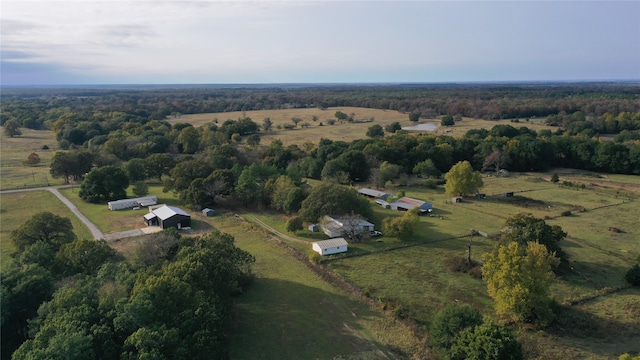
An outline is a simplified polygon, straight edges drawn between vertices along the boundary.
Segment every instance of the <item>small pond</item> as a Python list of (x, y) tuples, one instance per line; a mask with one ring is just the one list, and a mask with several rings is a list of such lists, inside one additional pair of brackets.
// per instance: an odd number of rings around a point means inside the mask
[(439, 126), (435, 123), (421, 123), (423, 124), (419, 124), (411, 126), (406, 126), (402, 127), (402, 130), (413, 131), (435, 131), (438, 127)]

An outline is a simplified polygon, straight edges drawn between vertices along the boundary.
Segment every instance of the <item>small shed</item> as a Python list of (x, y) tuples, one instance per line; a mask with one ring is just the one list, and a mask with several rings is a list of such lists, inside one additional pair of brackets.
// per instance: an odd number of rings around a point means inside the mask
[(327, 255), (345, 252), (348, 250), (348, 245), (347, 241), (343, 238), (333, 238), (331, 239), (322, 241), (314, 242), (312, 244), (312, 249), (317, 252), (321, 255)]
[(214, 210), (209, 208), (206, 208), (202, 210), (202, 213), (206, 216), (210, 217), (215, 215), (215, 211)]
[(512, 197), (514, 196), (514, 192), (506, 192), (501, 195), (504, 197)]
[(163, 230), (171, 227), (175, 227), (179, 229), (189, 227), (191, 226), (191, 216), (181, 209), (173, 206), (164, 205), (150, 211), (150, 212), (144, 215), (144, 221), (149, 226), (160, 226)]
[(308, 230), (314, 232), (319, 232), (319, 229), (318, 224), (309, 224), (308, 226)]
[(461, 196), (454, 196), (451, 201), (453, 202), (451, 203), (461, 203), (463, 201), (463, 197)]

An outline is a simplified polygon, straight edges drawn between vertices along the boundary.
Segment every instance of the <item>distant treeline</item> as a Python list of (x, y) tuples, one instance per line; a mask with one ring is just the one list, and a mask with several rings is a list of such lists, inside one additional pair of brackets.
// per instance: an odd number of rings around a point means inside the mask
[[(410, 113), (419, 113), (421, 118), (431, 118), (446, 114), (457, 116), (490, 119), (519, 119), (557, 115), (561, 116), (563, 125), (574, 117), (564, 118), (564, 114), (581, 113), (574, 120), (593, 124), (578, 126), (582, 128), (589, 126), (597, 133), (617, 133), (623, 130), (640, 130), (640, 86), (636, 83), (577, 83), (573, 84), (555, 83), (548, 84), (535, 83), (531, 84), (475, 84), (402, 85), (282, 86), (264, 87), (192, 87), (161, 88), (151, 87), (145, 90), (125, 88), (120, 89), (102, 88), (82, 89), (78, 88), (60, 89), (3, 89), (0, 124), (14, 118), (21, 126), (36, 129), (49, 128), (64, 113), (73, 112), (86, 121), (96, 118), (103, 121), (95, 113), (106, 114), (114, 112), (125, 113), (132, 121), (161, 120), (172, 114), (185, 114), (313, 107), (323, 108), (345, 106), (384, 109)], [(625, 120), (616, 125), (604, 125), (609, 117), (618, 118), (621, 113), (630, 113), (630, 121)]]

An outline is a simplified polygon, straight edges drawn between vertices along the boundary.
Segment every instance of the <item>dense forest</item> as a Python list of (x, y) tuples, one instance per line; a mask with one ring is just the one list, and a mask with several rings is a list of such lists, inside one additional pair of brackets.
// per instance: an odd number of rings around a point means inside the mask
[(145, 239), (131, 256), (125, 258), (114, 250), (103, 240), (98, 241), (76, 238), (69, 219), (45, 212), (34, 215), (10, 235), (18, 250), (2, 269), (2, 359), (50, 359), (63, 357), (69, 359), (222, 359), (229, 357), (228, 331), (231, 319), (232, 296), (239, 294), (252, 280), (251, 267), (254, 257), (235, 246), (233, 237), (216, 231), (199, 237), (181, 237), (175, 229), (162, 232)]

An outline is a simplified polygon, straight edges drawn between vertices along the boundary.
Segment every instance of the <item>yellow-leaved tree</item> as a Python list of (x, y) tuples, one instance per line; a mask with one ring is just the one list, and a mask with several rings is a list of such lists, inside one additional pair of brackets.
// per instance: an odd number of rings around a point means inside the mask
[(445, 181), (446, 179), (445, 190), (448, 195), (457, 195), (462, 196), (476, 194), (483, 185), (483, 181), (481, 175), (478, 171), (474, 171), (469, 161), (461, 161), (451, 167), (450, 171), (445, 174)]
[(528, 242), (525, 247), (513, 241), (507, 245), (499, 245), (493, 252), (485, 254), (482, 270), (483, 278), (486, 282), (488, 293), (494, 300), (494, 305), (497, 313), (514, 321), (533, 323), (544, 326), (554, 319), (549, 294), (549, 287), (554, 276), (552, 270), (560, 261), (553, 253), (549, 253), (544, 245), (536, 242)]

